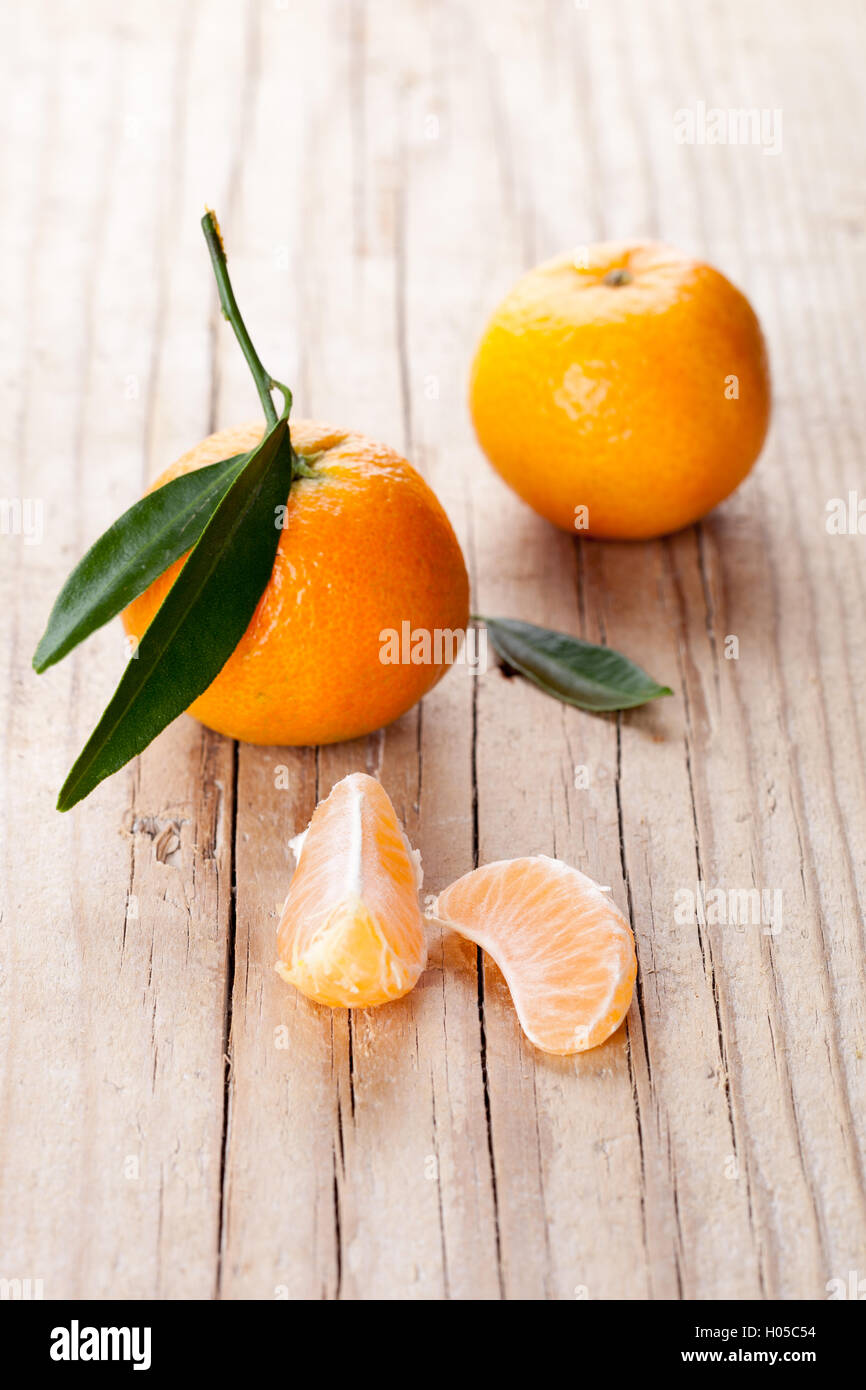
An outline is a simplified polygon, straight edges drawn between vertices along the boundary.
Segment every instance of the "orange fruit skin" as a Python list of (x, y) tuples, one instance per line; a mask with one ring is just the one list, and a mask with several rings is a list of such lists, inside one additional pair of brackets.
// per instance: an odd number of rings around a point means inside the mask
[[(468, 620), (468, 577), (458, 541), (436, 496), (406, 460), (392, 450), (361, 435), (298, 419), (291, 424), (292, 443), (318, 475), (293, 482), (270, 580), (241, 641), (216, 678), (187, 711), (207, 726), (230, 737), (258, 744), (305, 745), (350, 740), (390, 723), (411, 707), (444, 675), (446, 664), (386, 664), (381, 661), (382, 632), (410, 622), (412, 630), (464, 630)], [(154, 488), (179, 475), (252, 448), (262, 438), (262, 425), (248, 425), (212, 434), (163, 473)], [(123, 616), (126, 632), (140, 639), (185, 561), (183, 556), (128, 607)]]
[[(731, 493), (749, 472), (763, 445), (770, 417), (771, 389), (766, 349), (759, 323), (747, 299), (716, 269), (661, 243), (613, 242), (582, 248), (582, 256), (563, 255), (526, 273), (496, 309), (483, 335), (471, 370), (470, 409), (480, 445), (501, 476), (532, 508), (557, 525), (575, 534), (577, 506), (588, 508), (588, 522), (577, 531), (598, 538), (641, 539), (672, 532), (697, 520)], [(617, 285), (602, 282), (614, 270), (627, 270), (631, 282)]]

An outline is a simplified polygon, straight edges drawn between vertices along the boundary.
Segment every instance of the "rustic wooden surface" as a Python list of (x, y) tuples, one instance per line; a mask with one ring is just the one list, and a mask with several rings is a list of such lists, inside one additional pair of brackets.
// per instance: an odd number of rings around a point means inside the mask
[[(825, 503), (863, 485), (865, 13), (859, 1), (677, 3), (250, 0), (150, 0), (147, 5), (15, 1), (3, 11), (2, 495), (43, 500), (44, 540), (2, 535), (3, 902), (0, 1277), (43, 1279), (45, 1297), (498, 1299), (825, 1298), (828, 1280), (866, 1276), (864, 932), (858, 902), (866, 875), (863, 537), (827, 534)], [(124, 653), (117, 623), (40, 679), (28, 665), (53, 595), (75, 558), (160, 468), (209, 430), (258, 413), (244, 364), (219, 315), (198, 221), (205, 200), (222, 215), (238, 291), (264, 359), (296, 386), (297, 412), (354, 426), (403, 449), (437, 489), (465, 545), (478, 610), (520, 616), (610, 642), (676, 688), (676, 698), (621, 718), (585, 716), (492, 669), (476, 681), (460, 668), (398, 725), (355, 744), (311, 750), (238, 747), (185, 719), (68, 817), (53, 812), (55, 792), (121, 670)], [(775, 378), (775, 425), (760, 466), (737, 495), (698, 527), (653, 545), (581, 544), (549, 528), (496, 481), (474, 445), (464, 403), (468, 360), (487, 311), (523, 268), (572, 244), (633, 234), (661, 237), (709, 257), (750, 293), (767, 330)], [(354, 1017), (317, 1010), (272, 973), (276, 916), (291, 874), (287, 843), (337, 777), (358, 768), (379, 774), (422, 852), (431, 891), (481, 860), (534, 852), (556, 853), (609, 885), (635, 924), (641, 977), (627, 1026), (602, 1048), (573, 1060), (541, 1056), (523, 1039), (499, 973), (455, 940), (435, 942), (429, 971), (406, 1001)], [(783, 149), (678, 144), (673, 113), (706, 106), (782, 109)], [(675, 895), (699, 881), (728, 890), (782, 891), (779, 930), (676, 922)]]

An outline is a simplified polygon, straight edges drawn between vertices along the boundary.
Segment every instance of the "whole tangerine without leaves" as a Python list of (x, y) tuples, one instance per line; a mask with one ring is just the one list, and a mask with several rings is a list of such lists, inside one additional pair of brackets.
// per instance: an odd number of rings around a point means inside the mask
[(537, 512), (565, 530), (600, 538), (635, 539), (658, 537), (696, 521), (730, 494), (746, 477), (762, 448), (769, 421), (771, 393), (766, 349), (758, 320), (746, 297), (713, 267), (660, 243), (610, 242), (593, 245), (538, 266), (522, 277), (496, 309), (480, 342), (471, 372), (470, 409), (480, 446), (503, 479)]

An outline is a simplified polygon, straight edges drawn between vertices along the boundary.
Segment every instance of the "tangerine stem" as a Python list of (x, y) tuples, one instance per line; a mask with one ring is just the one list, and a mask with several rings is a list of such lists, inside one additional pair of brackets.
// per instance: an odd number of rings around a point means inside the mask
[(213, 266), (223, 315), (231, 324), (251, 371), (270, 429), (277, 425), (277, 415), (270, 392), (276, 386), (283, 395), (285, 403), (284, 417), (288, 416), (291, 405), (291, 392), (280, 383), (276, 382), (265, 369), (250, 338), (236, 301), (228, 271), (225, 250), (217, 218), (211, 209), (207, 209), (201, 223)]

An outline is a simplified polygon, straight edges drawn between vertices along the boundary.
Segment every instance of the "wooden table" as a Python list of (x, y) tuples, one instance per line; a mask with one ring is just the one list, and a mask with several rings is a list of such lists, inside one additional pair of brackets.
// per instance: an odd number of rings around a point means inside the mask
[[(0, 1278), (42, 1279), (44, 1297), (501, 1299), (826, 1298), (828, 1280), (865, 1276), (864, 1099), (866, 1028), (861, 897), (865, 872), (864, 536), (828, 533), (826, 503), (864, 486), (864, 10), (856, 1), (726, 4), (416, 0), (43, 4), (6, 7), (2, 365), (5, 497), (41, 503), (43, 530), (2, 536), (4, 786)], [(357, 743), (314, 750), (236, 746), (185, 718), (69, 816), (54, 813), (56, 790), (116, 682), (126, 654), (115, 623), (40, 679), (29, 661), (57, 587), (85, 547), (165, 464), (213, 428), (258, 415), (245, 365), (218, 310), (198, 220), (206, 200), (223, 219), (236, 287), (263, 358), (296, 387), (297, 413), (356, 427), (405, 451), (437, 490), (464, 543), (478, 611), (526, 618), (611, 643), (676, 688), (674, 698), (618, 718), (585, 715), (492, 668), (477, 680), (459, 668), (397, 725)], [(537, 519), (491, 473), (474, 442), (465, 405), (468, 362), (488, 311), (524, 267), (570, 246), (621, 235), (664, 238), (708, 257), (749, 293), (767, 329), (776, 389), (773, 432), (760, 465), (737, 495), (699, 526), (651, 545), (579, 543)], [(640, 985), (626, 1026), (603, 1047), (571, 1060), (545, 1057), (524, 1040), (499, 972), (455, 940), (437, 940), (420, 986), (400, 1004), (351, 1016), (311, 1006), (274, 975), (274, 929), (291, 873), (287, 843), (336, 779), (357, 768), (379, 775), (422, 853), (433, 892), (479, 861), (523, 853), (557, 854), (608, 885), (635, 925)], [(682, 143), (681, 112), (701, 123), (700, 106), (782, 111), (781, 143)], [(679, 908), (696, 886), (782, 895), (775, 924), (689, 922)]]

